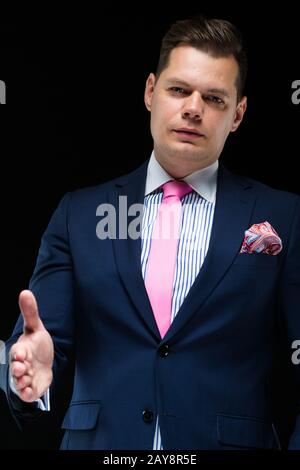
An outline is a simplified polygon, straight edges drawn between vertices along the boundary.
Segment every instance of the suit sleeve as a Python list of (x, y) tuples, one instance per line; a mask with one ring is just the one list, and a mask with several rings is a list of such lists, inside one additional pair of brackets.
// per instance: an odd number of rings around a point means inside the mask
[[(54, 341), (55, 355), (53, 369), (53, 382), (51, 388), (55, 387), (56, 382), (73, 353), (74, 313), (74, 290), (73, 269), (69, 241), (69, 226), (68, 222), (71, 193), (67, 193), (63, 198), (53, 215), (47, 228), (42, 238), (34, 272), (29, 284), (29, 288), (34, 294), (37, 300), (40, 316), (46, 328)], [(6, 394), (10, 408), (19, 424), (23, 417), (26, 420), (40, 412), (34, 404), (26, 404), (13, 395), (8, 384), (8, 360), (6, 366), (3, 366), (0, 375), (1, 381), (0, 385)], [(7, 357), (11, 347), (23, 332), (23, 319), (20, 315), (11, 337), (6, 343)]]
[(300, 364), (293, 363), (292, 358), (293, 352), (292, 345), (295, 340), (300, 340), (300, 198), (298, 197), (296, 205), (290, 233), (290, 239), (285, 263), (283, 269), (280, 293), (280, 301), (281, 313), (283, 320), (289, 354), (291, 372), (293, 385), (296, 391), (296, 406), (295, 427), (289, 443), (289, 449), (300, 449)]

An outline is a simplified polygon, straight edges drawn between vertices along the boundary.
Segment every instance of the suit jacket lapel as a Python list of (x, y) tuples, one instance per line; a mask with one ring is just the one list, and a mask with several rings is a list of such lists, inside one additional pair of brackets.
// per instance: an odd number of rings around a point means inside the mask
[[(135, 239), (129, 237), (122, 239), (118, 238), (119, 223), (120, 221), (118, 216), (120, 196), (126, 196), (122, 203), (125, 205), (125, 200), (127, 203), (127, 210), (134, 204), (139, 204), (143, 205), (148, 162), (148, 159), (144, 164), (133, 173), (116, 182), (116, 190), (110, 194), (110, 203), (116, 208), (117, 218), (117, 238), (113, 240), (113, 244), (116, 264), (118, 268), (120, 276), (129, 296), (140, 314), (145, 325), (156, 338), (160, 338), (160, 334), (151, 307), (143, 279), (141, 267), (141, 238)], [(128, 217), (127, 228), (130, 223), (138, 214)]]
[(208, 251), (204, 262), (197, 277), (165, 337), (166, 342), (177, 333), (201, 307), (214, 290), (217, 285), (230, 267), (240, 250), (244, 236), (244, 232), (249, 226), (254, 206), (255, 199), (255, 195), (251, 185), (243, 179), (233, 175), (220, 164), (218, 176), (217, 197), (210, 243)]

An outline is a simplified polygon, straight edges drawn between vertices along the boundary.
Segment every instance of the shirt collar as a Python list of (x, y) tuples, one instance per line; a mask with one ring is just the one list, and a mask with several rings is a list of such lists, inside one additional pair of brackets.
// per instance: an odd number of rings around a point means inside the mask
[[(194, 172), (182, 179), (187, 183), (203, 198), (212, 203), (215, 201), (217, 184), (218, 160), (206, 168)], [(158, 162), (153, 151), (151, 155), (147, 170), (147, 174), (145, 192), (145, 196), (157, 189), (166, 182), (175, 179), (170, 176)]]

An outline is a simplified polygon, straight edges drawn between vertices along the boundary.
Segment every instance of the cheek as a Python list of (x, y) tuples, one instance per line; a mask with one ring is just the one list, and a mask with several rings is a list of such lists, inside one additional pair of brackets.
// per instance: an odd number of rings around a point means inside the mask
[(223, 139), (227, 137), (231, 129), (232, 123), (231, 119), (227, 116), (226, 117), (222, 116), (218, 116), (214, 121), (213, 125), (215, 130), (215, 135), (219, 137), (221, 139)]
[(161, 134), (162, 134), (163, 122), (162, 113), (160, 109), (153, 107), (151, 113), (151, 132), (154, 139), (157, 140), (159, 139)]
[(166, 98), (161, 98), (153, 103), (153, 109), (155, 112), (159, 120), (165, 120), (163, 121), (169, 120), (180, 114), (181, 108), (178, 101), (174, 100), (170, 100), (169, 98), (165, 97)]
[(169, 114), (165, 107), (163, 105), (157, 107), (155, 106), (152, 108), (151, 117), (152, 128), (158, 133), (159, 133), (163, 132), (168, 125), (170, 118)]

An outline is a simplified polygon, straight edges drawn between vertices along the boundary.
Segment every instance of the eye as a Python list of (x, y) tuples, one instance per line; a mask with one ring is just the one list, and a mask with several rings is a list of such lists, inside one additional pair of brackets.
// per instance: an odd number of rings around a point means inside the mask
[(174, 86), (175, 87), (170, 87), (169, 90), (170, 91), (174, 94), (178, 95), (182, 95), (187, 94), (187, 91), (184, 89), (180, 87), (176, 87)]
[(215, 104), (223, 105), (225, 104), (223, 100), (217, 96), (211, 95), (207, 96), (206, 95), (205, 99)]

